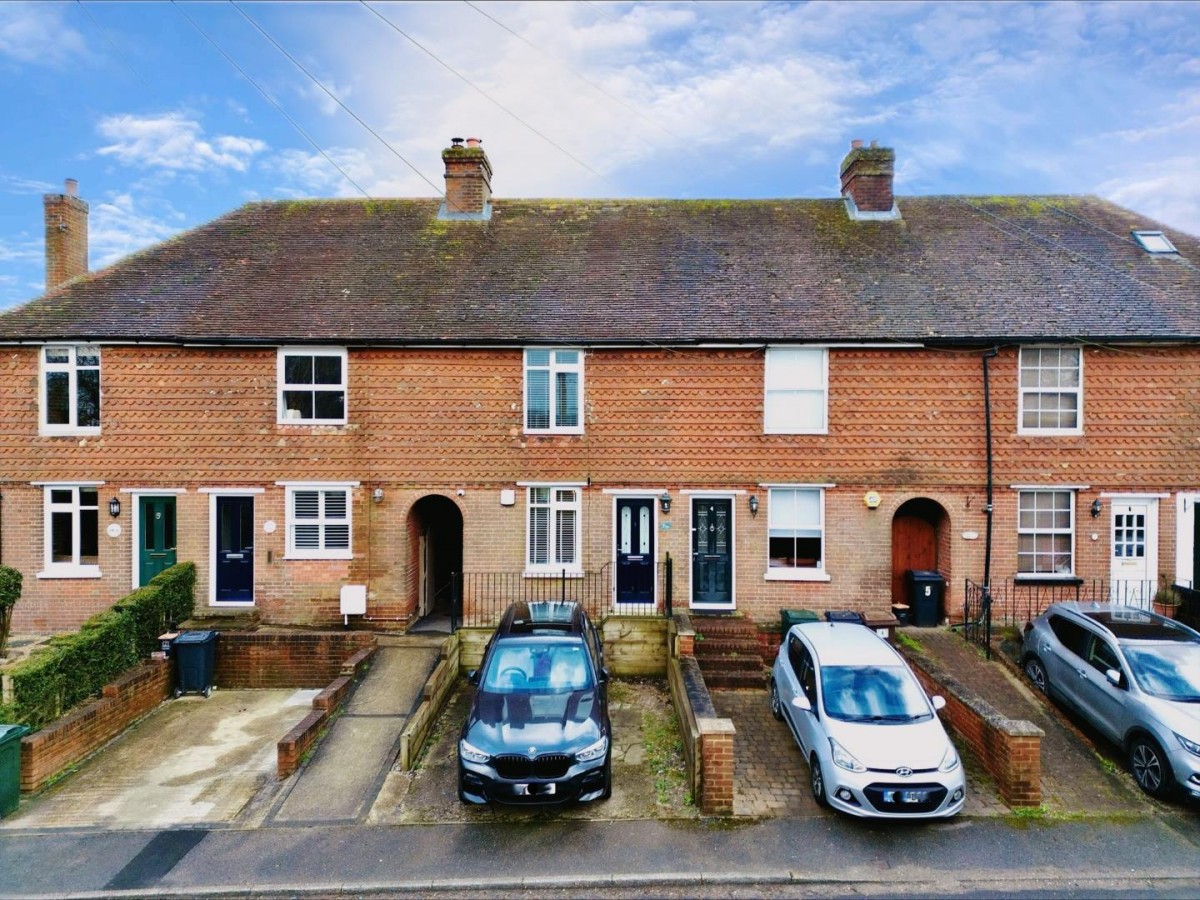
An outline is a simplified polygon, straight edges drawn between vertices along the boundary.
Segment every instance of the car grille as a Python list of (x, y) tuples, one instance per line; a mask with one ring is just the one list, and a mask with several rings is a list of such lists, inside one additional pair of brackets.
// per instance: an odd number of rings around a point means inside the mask
[[(915, 814), (931, 812), (940, 807), (947, 794), (947, 790), (943, 785), (926, 783), (892, 783), (888, 784), (874, 783), (864, 788), (864, 793), (873, 807), (880, 812), (907, 814)], [(918, 802), (907, 802), (902, 799), (903, 792), (925, 792), (925, 799)]]
[(532, 759), (519, 755), (503, 755), (494, 757), (492, 763), (498, 774), (502, 778), (511, 780), (532, 779), (556, 779), (564, 776), (573, 763), (573, 757), (566, 754), (545, 754)]

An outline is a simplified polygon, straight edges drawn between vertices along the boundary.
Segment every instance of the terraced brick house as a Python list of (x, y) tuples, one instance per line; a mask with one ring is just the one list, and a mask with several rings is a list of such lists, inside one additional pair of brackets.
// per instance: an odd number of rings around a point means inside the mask
[(197, 561), (201, 606), (254, 610), (263, 622), (403, 629), (458, 594), (466, 617), (486, 617), (521, 590), (582, 598), (601, 610), (730, 612), (767, 626), (782, 608), (859, 609), (884, 618), (906, 595), (904, 572), (939, 570), (946, 578), (946, 610), (957, 617), (986, 572), (998, 602), (1018, 603), (1022, 588), (1076, 591), (1083, 585), (1146, 602), (1160, 576), (1189, 587), (1197, 575), (1200, 482), (1200, 241), (1094, 197), (893, 197), (893, 150), (855, 142), (841, 166), (841, 198), (729, 201), (493, 199), (492, 169), (478, 140), (444, 149), (445, 198), (256, 202), (99, 271), (87, 272), (87, 207), (73, 189), (45, 198), (48, 292), (0, 317), (1, 560), (26, 574), (17, 631), (67, 630), (179, 558)]

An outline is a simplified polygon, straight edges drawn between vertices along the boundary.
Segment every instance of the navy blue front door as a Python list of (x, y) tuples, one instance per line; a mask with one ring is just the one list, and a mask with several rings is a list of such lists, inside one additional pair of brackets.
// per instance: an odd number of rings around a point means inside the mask
[(253, 496), (218, 496), (216, 500), (217, 536), (215, 584), (215, 598), (217, 602), (253, 602)]
[(654, 558), (653, 499), (623, 499), (616, 500), (616, 598), (618, 603), (652, 603), (654, 599)]
[(733, 606), (732, 582), (732, 501), (724, 498), (695, 498), (693, 502), (692, 529), (692, 604)]

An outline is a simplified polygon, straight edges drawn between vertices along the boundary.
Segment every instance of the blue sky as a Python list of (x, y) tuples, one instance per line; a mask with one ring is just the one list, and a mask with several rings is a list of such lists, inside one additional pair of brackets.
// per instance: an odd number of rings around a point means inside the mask
[(0, 308), (30, 299), (44, 288), (41, 196), (75, 177), (91, 209), (91, 265), (93, 270), (254, 199), (324, 196), (432, 196), (442, 190), (441, 150), (452, 136), (480, 136), (492, 162), (496, 197), (836, 197), (837, 167), (852, 139), (876, 140), (897, 150), (897, 194), (1087, 193), (1103, 196), (1172, 228), (1200, 235), (1200, 3), (849, 3), (543, 2), (131, 3), (77, 2), (0, 3), (0, 88), (7, 124), (0, 152)]

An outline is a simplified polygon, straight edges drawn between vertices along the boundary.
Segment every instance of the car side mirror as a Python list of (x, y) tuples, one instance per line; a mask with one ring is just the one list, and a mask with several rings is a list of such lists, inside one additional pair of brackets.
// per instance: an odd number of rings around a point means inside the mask
[(805, 711), (812, 711), (812, 705), (806, 695), (798, 694), (792, 699), (791, 703), (796, 708)]
[(946, 704), (946, 701), (944, 697), (940, 695), (935, 695), (931, 697), (931, 703), (935, 711), (939, 711), (945, 708)]
[(479, 681), (479, 671), (476, 669), (472, 669), (468, 671), (467, 676), (468, 682), (472, 685), (478, 685)]
[(611, 675), (607, 667), (601, 667), (600, 672), (600, 679), (601, 683), (607, 683), (610, 679)]
[(1122, 687), (1122, 675), (1120, 670), (1110, 668), (1105, 671), (1105, 675), (1108, 681), (1114, 686), (1119, 688)]

